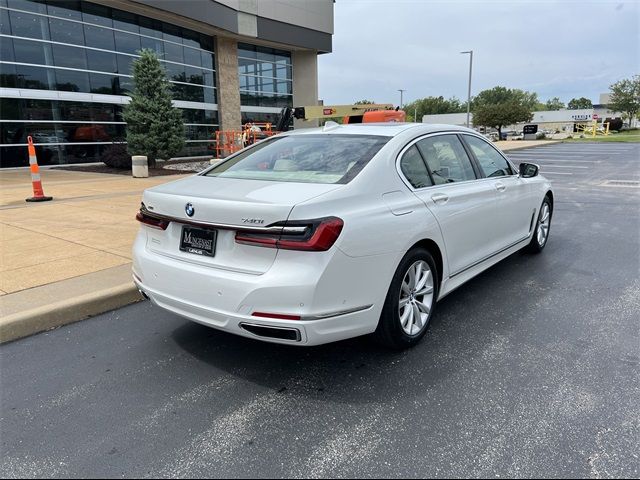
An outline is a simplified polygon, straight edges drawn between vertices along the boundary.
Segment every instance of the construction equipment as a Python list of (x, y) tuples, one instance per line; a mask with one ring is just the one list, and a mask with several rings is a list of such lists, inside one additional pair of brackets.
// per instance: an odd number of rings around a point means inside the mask
[(343, 123), (400, 122), (404, 122), (407, 114), (398, 107), (394, 108), (392, 104), (362, 104), (360, 105), (311, 106), (301, 107), (297, 107), (293, 109), (293, 116), (298, 119), (306, 120), (319, 119), (328, 119), (338, 117), (343, 117)]
[(281, 132), (288, 130), (291, 122), (294, 118), (307, 121), (318, 119), (333, 119), (341, 116), (343, 124), (383, 122), (404, 122), (407, 114), (398, 107), (394, 108), (392, 104), (355, 104), (353, 105), (314, 106), (288, 107), (283, 108), (275, 124), (267, 122), (253, 122), (245, 124), (241, 131), (216, 131), (216, 157), (220, 159), (245, 147)]
[(593, 138), (597, 135), (601, 135), (608, 136), (610, 133), (610, 122), (604, 122), (599, 126), (598, 122), (594, 119), (591, 124), (585, 123), (575, 125), (576, 131), (586, 136), (590, 134)]

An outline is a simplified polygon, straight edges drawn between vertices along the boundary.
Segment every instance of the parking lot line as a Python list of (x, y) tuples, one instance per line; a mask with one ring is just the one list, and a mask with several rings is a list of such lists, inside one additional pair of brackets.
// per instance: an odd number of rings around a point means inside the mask
[(543, 164), (542, 167), (547, 168), (573, 168), (584, 169), (588, 169), (591, 168), (586, 166), (566, 165), (551, 165)]
[[(548, 159), (537, 157), (521, 157), (519, 158), (512, 158), (512, 160), (529, 160), (541, 162), (548, 162), (552, 163), (556, 162), (560, 162), (565, 163), (558, 159)], [(590, 160), (581, 160), (567, 159), (566, 162), (571, 163), (598, 163), (601, 161), (596, 159)]]
[(541, 173), (544, 175), (548, 175), (546, 174), (553, 175), (573, 175), (573, 173), (567, 172), (561, 172), (547, 171), (543, 169), (541, 169)]
[(583, 153), (578, 152), (574, 152), (568, 153), (570, 152), (547, 151), (543, 152), (542, 151), (538, 151), (526, 150), (528, 151), (515, 152), (509, 153), (512, 155), (527, 155), (533, 153), (537, 154), (552, 155), (563, 155), (580, 156), (585, 154)]

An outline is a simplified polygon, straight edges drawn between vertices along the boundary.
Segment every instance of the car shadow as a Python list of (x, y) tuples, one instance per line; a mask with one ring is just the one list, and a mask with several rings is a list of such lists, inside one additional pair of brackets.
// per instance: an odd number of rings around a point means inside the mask
[[(536, 295), (521, 295), (522, 283), (545, 270), (540, 256), (532, 256), (516, 253), (473, 279), (438, 303), (438, 309), (427, 334), (418, 346), (405, 351), (393, 351), (380, 346), (369, 337), (362, 337), (316, 347), (299, 347), (267, 343), (226, 333), (191, 322), (183, 324), (172, 332), (172, 339), (189, 355), (243, 381), (250, 382), (278, 392), (290, 391), (298, 395), (341, 403), (386, 403), (390, 397), (408, 399), (421, 395), (427, 390), (445, 382), (455, 381), (461, 370), (468, 369), (497, 336), (509, 335), (518, 325), (521, 312), (537, 301)], [(504, 303), (506, 298), (512, 303), (507, 310), (496, 311), (495, 302)]]

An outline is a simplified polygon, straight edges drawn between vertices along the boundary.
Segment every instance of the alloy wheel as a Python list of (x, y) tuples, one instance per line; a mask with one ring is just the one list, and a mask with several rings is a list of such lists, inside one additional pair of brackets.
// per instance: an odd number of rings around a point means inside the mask
[(543, 205), (542, 210), (540, 214), (540, 219), (538, 224), (537, 235), (537, 240), (539, 245), (541, 246), (545, 245), (548, 236), (550, 225), (550, 209), (549, 204), (545, 202)]
[(399, 317), (402, 328), (407, 335), (414, 336), (419, 334), (427, 325), (433, 302), (434, 290), (434, 280), (432, 271), (427, 262), (420, 260), (415, 262), (410, 266), (405, 275), (401, 284), (400, 297), (398, 308)]

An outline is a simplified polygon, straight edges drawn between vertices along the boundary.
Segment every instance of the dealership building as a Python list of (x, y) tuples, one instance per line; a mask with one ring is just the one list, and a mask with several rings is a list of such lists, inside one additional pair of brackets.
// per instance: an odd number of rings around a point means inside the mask
[(106, 149), (125, 136), (125, 125), (121, 113), (132, 87), (131, 65), (141, 49), (148, 48), (157, 52), (170, 80), (175, 106), (181, 110), (185, 125), (186, 145), (180, 156), (212, 155), (216, 130), (236, 130), (247, 121), (275, 121), (282, 107), (297, 105), (316, 105), (318, 100), (317, 55), (332, 51), (333, 0), (64, 0), (0, 0), (0, 167), (28, 166), (27, 137), (33, 136), (40, 164), (60, 164), (98, 161)]

